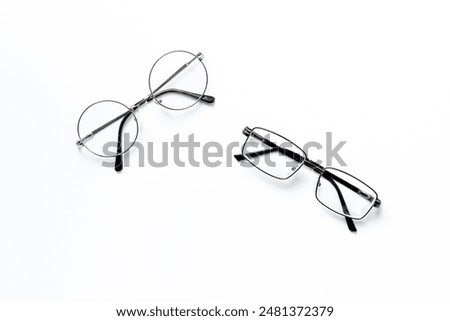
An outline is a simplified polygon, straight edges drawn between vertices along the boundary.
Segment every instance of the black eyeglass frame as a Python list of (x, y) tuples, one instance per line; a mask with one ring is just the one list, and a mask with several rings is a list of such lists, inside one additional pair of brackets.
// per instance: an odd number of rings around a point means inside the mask
[[(317, 163), (307, 158), (307, 154), (297, 145), (285, 137), (273, 131), (260, 127), (255, 127), (252, 129), (248, 126), (244, 128), (243, 133), (247, 137), (241, 149), (241, 153), (234, 156), (238, 162), (245, 160), (261, 171), (270, 176), (280, 180), (285, 180), (293, 176), (304, 164), (315, 171), (319, 176), (316, 186), (315, 192), (315, 196), (318, 202), (335, 213), (345, 218), (349, 231), (356, 232), (357, 230), (353, 220), (360, 220), (366, 217), (371, 210), (375, 207), (377, 208), (381, 205), (381, 201), (374, 189), (356, 177), (341, 170), (330, 167), (324, 167)], [(347, 206), (338, 186), (334, 180), (340, 183), (359, 195), (364, 198), (371, 201), (372, 203), (366, 213), (360, 217), (351, 217), (332, 209), (321, 201), (318, 197), (317, 193), (318, 193), (319, 184), (321, 177), (329, 180), (337, 191), (343, 210), (348, 212)], [(300, 164), (288, 177), (278, 177), (267, 172), (253, 163), (249, 157), (259, 156), (276, 151), (277, 151), (292, 159)], [(302, 151), (305, 156), (302, 156), (290, 150), (283, 148), (254, 132), (254, 131), (259, 129), (277, 135)], [(373, 191), (376, 197), (369, 195), (355, 186), (330, 172), (326, 169), (331, 169), (336, 170), (350, 176), (365, 185)], [(256, 152), (246, 153), (245, 148), (248, 142), (251, 137), (255, 137), (263, 143), (272, 148)], [(331, 180), (325, 177), (325, 175), (331, 176)]]

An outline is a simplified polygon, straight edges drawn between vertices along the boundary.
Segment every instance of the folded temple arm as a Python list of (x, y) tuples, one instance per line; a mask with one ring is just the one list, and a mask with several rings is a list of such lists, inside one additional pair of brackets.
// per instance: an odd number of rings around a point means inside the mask
[[(135, 104), (135, 105), (130, 109), (134, 111), (141, 106), (146, 103), (156, 98), (165, 94), (172, 93), (189, 96), (193, 98), (204, 102), (210, 104), (214, 103), (215, 99), (213, 96), (205, 95), (198, 94), (183, 90), (172, 88), (169, 89), (161, 90), (153, 96), (150, 95), (148, 98), (145, 98)], [(129, 110), (124, 116), (119, 126), (117, 143), (117, 147), (115, 163), (115, 169), (118, 173), (123, 169), (122, 150), (122, 138), (123, 128), (127, 120), (128, 120), (132, 113)]]

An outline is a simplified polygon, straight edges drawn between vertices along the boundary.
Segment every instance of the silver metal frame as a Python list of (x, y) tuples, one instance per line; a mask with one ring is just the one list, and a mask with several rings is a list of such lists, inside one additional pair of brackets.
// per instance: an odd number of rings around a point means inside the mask
[[(133, 110), (122, 103), (114, 100), (100, 100), (90, 105), (83, 111), (78, 120), (77, 125), (77, 132), (79, 139), (76, 143), (79, 148), (84, 147), (90, 152), (95, 155), (104, 158), (114, 158), (127, 152), (135, 143), (138, 137), (139, 133), (139, 124), (136, 116)], [(116, 103), (126, 108), (132, 115), (137, 127), (136, 136), (134, 140), (130, 146), (125, 150), (121, 153), (109, 156), (105, 155), (99, 154), (91, 150), (84, 142), (86, 140), (94, 135), (94, 133), (91, 133), (86, 136), (82, 138), (80, 132), (80, 123), (83, 116), (86, 112), (88, 110), (95, 105), (106, 102)]]
[[(205, 71), (206, 79), (204, 90), (201, 94), (203, 96), (207, 89), (209, 79), (208, 74), (206, 67), (203, 62), (204, 55), (200, 52), (196, 55), (188, 51), (182, 50), (175, 50), (167, 53), (160, 57), (153, 65), (150, 71), (148, 79), (148, 83), (150, 91), (150, 96), (152, 97), (165, 85), (172, 79), (192, 63), (196, 58), (201, 63)], [(176, 52), (180, 52), (189, 54), (195, 57), (190, 61), (185, 64), (170, 77), (153, 91), (151, 87), (150, 81), (153, 70), (159, 61), (168, 55)], [(157, 99), (155, 99), (156, 103), (165, 108), (171, 110), (175, 110), (175, 111), (188, 109), (196, 104), (200, 101), (201, 97), (192, 104), (186, 107), (180, 108), (172, 108), (165, 105)]]
[[(188, 51), (182, 50), (173, 50), (160, 57), (153, 65), (150, 71), (148, 79), (148, 83), (150, 91), (150, 94), (136, 103), (129, 107), (122, 103), (114, 100), (104, 100), (98, 101), (90, 105), (83, 111), (78, 120), (77, 127), (77, 132), (79, 139), (76, 143), (79, 148), (85, 147), (88, 151), (97, 156), (105, 158), (111, 158), (120, 156), (127, 152), (135, 143), (139, 134), (139, 124), (136, 116), (134, 112), (139, 108), (149, 102), (154, 100), (161, 106), (170, 110), (185, 110), (197, 104), (204, 96), (207, 89), (209, 79), (207, 69), (203, 62), (204, 55), (200, 52), (196, 55)], [(159, 90), (190, 65), (195, 59), (198, 59), (204, 68), (206, 77), (205, 88), (197, 100), (192, 104), (183, 108), (171, 108), (162, 104), (162, 102), (157, 99), (158, 94), (165, 92)], [(137, 126), (137, 131), (136, 136), (132, 144), (125, 150), (112, 156), (101, 155), (86, 146), (84, 142), (95, 135), (96, 133), (100, 131), (126, 116), (130, 113), (133, 117)], [(80, 123), (83, 116), (87, 110), (97, 104), (104, 102), (110, 102), (117, 103), (129, 110), (99, 127), (84, 137), (81, 137), (80, 130)], [(182, 52), (193, 56), (193, 58), (182, 66), (174, 73), (153, 91), (150, 84), (151, 75), (154, 67), (162, 58), (172, 53), (176, 53), (177, 52)]]

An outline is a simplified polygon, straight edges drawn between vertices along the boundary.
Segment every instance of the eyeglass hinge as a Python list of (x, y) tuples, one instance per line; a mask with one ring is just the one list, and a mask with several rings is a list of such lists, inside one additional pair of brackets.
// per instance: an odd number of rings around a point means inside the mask
[(200, 51), (196, 56), (201, 62), (204, 58), (204, 53), (203, 55)]
[(377, 198), (377, 199), (375, 200), (374, 207), (378, 208), (381, 204), (381, 200)]
[(90, 133), (90, 134), (86, 136), (81, 139), (76, 141), (76, 145), (80, 148), (84, 146), (84, 141), (86, 141), (86, 140), (94, 135), (94, 133)]
[(249, 136), (252, 131), (252, 129), (250, 127), (246, 126), (243, 130), (243, 132), (242, 132), (245, 136)]

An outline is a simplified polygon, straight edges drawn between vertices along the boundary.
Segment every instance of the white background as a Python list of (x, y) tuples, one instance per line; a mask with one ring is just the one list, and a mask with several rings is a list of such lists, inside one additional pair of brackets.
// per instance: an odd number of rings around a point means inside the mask
[[(179, 302), (235, 302), (235, 306), (251, 305), (335, 305), (336, 317), (349, 320), (379, 315), (416, 316), (434, 315), (435, 320), (448, 318), (450, 276), (448, 195), (450, 50), (450, 7), (446, 1), (307, 1), (246, 1), (81, 1), (66, 3), (59, 1), (2, 1), (0, 5), (0, 65), (1, 131), (0, 298), (4, 300), (87, 300), (144, 301), (143, 307), (162, 301), (169, 306)], [(317, 175), (305, 167), (289, 181), (277, 181), (251, 168), (243, 168), (235, 161), (231, 167), (176, 167), (171, 159), (169, 168), (139, 167), (131, 154), (132, 166), (119, 174), (75, 147), (76, 123), (82, 110), (97, 99), (114, 99), (130, 105), (148, 94), (147, 77), (151, 65), (163, 53), (176, 49), (203, 52), (211, 80), (207, 93), (217, 97), (213, 107), (203, 104), (184, 112), (172, 112), (152, 104), (139, 111), (141, 143), (170, 141), (177, 132), (184, 139), (193, 132), (200, 143), (243, 141), (242, 129), (247, 125), (271, 128), (301, 145), (312, 140), (325, 144), (325, 132), (332, 132), (335, 142), (348, 141), (340, 152), (348, 167), (332, 164), (359, 177), (375, 189), (384, 204), (358, 225), (358, 234), (349, 233), (344, 220), (323, 209), (313, 196)], [(325, 159), (325, 150), (310, 150), (311, 159)], [(13, 310), (13, 303), (3, 303), (3, 313)], [(99, 315), (113, 316), (112, 308)], [(47, 312), (33, 317), (43, 319)]]

